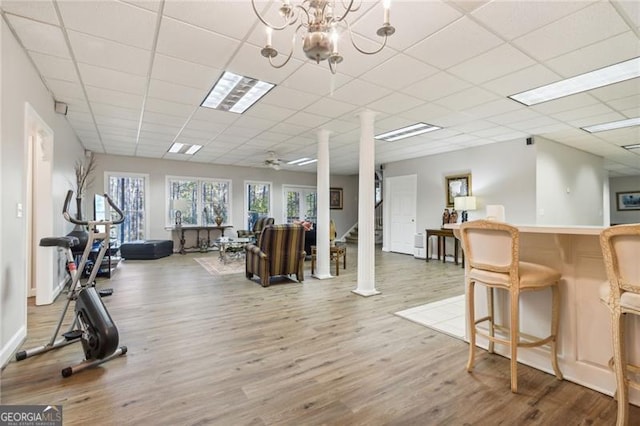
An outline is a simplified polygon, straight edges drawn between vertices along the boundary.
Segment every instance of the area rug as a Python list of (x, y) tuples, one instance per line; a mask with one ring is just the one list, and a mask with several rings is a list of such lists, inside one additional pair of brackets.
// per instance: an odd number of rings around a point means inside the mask
[(465, 295), (459, 295), (454, 297), (396, 312), (395, 315), (458, 339), (465, 340)]
[(243, 273), (245, 269), (245, 264), (244, 259), (230, 259), (225, 263), (217, 256), (194, 258), (194, 260), (200, 264), (210, 275), (223, 275)]

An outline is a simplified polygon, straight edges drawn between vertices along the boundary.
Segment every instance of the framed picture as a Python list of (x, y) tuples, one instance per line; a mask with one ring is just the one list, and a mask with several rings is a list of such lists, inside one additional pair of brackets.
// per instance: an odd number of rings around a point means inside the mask
[(330, 188), (329, 194), (330, 198), (330, 209), (343, 209), (343, 189), (341, 188)]
[(635, 210), (640, 210), (640, 189), (639, 191), (623, 192), (616, 192), (616, 202), (618, 211)]
[(471, 174), (469, 174), (449, 176), (445, 177), (446, 205), (448, 207), (454, 207), (454, 198), (460, 196), (471, 196)]

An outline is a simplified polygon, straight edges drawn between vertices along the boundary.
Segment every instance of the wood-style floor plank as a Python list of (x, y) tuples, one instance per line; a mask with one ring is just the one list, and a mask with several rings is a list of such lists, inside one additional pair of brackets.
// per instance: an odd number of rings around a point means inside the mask
[[(121, 343), (129, 347), (128, 355), (63, 380), (59, 370), (83, 357), (79, 343), (17, 363), (12, 361), (1, 371), (0, 398), (1, 404), (63, 404), (64, 425), (404, 425), (524, 425), (615, 425), (616, 403), (612, 398), (521, 364), (519, 394), (510, 393), (508, 359), (480, 352), (473, 374), (465, 371), (468, 344), (396, 316), (394, 312), (463, 293), (463, 269), (451, 263), (419, 261), (410, 256), (378, 252), (376, 256), (376, 287), (382, 294), (365, 299), (352, 293), (357, 281), (357, 246), (349, 246), (349, 262), (338, 278), (320, 281), (310, 277), (310, 264), (307, 260), (304, 284), (284, 280), (265, 288), (239, 274), (211, 276), (193, 258), (204, 256), (217, 257), (217, 253), (178, 255), (152, 261), (124, 261), (110, 280), (100, 280), (99, 285), (115, 288), (114, 295), (104, 301), (119, 329)], [(61, 297), (54, 305), (37, 307), (29, 302), (27, 348), (44, 342), (52, 330), (63, 301)], [(632, 422), (640, 423), (640, 408), (631, 407)]]

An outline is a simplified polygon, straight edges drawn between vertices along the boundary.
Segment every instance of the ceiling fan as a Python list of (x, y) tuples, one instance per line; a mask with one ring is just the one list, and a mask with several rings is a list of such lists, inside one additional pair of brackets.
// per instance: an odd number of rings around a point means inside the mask
[(280, 170), (282, 163), (286, 163), (289, 161), (287, 160), (281, 159), (277, 157), (277, 154), (273, 151), (269, 151), (266, 160), (264, 161), (264, 165), (270, 167), (275, 170)]

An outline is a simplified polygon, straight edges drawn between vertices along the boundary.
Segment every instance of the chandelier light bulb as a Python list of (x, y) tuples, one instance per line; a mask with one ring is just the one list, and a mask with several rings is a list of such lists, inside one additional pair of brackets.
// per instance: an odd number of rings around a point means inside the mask
[(266, 29), (267, 38), (267, 42), (266, 44), (267, 46), (271, 46), (272, 44), (272, 28), (271, 28), (267, 26)]

